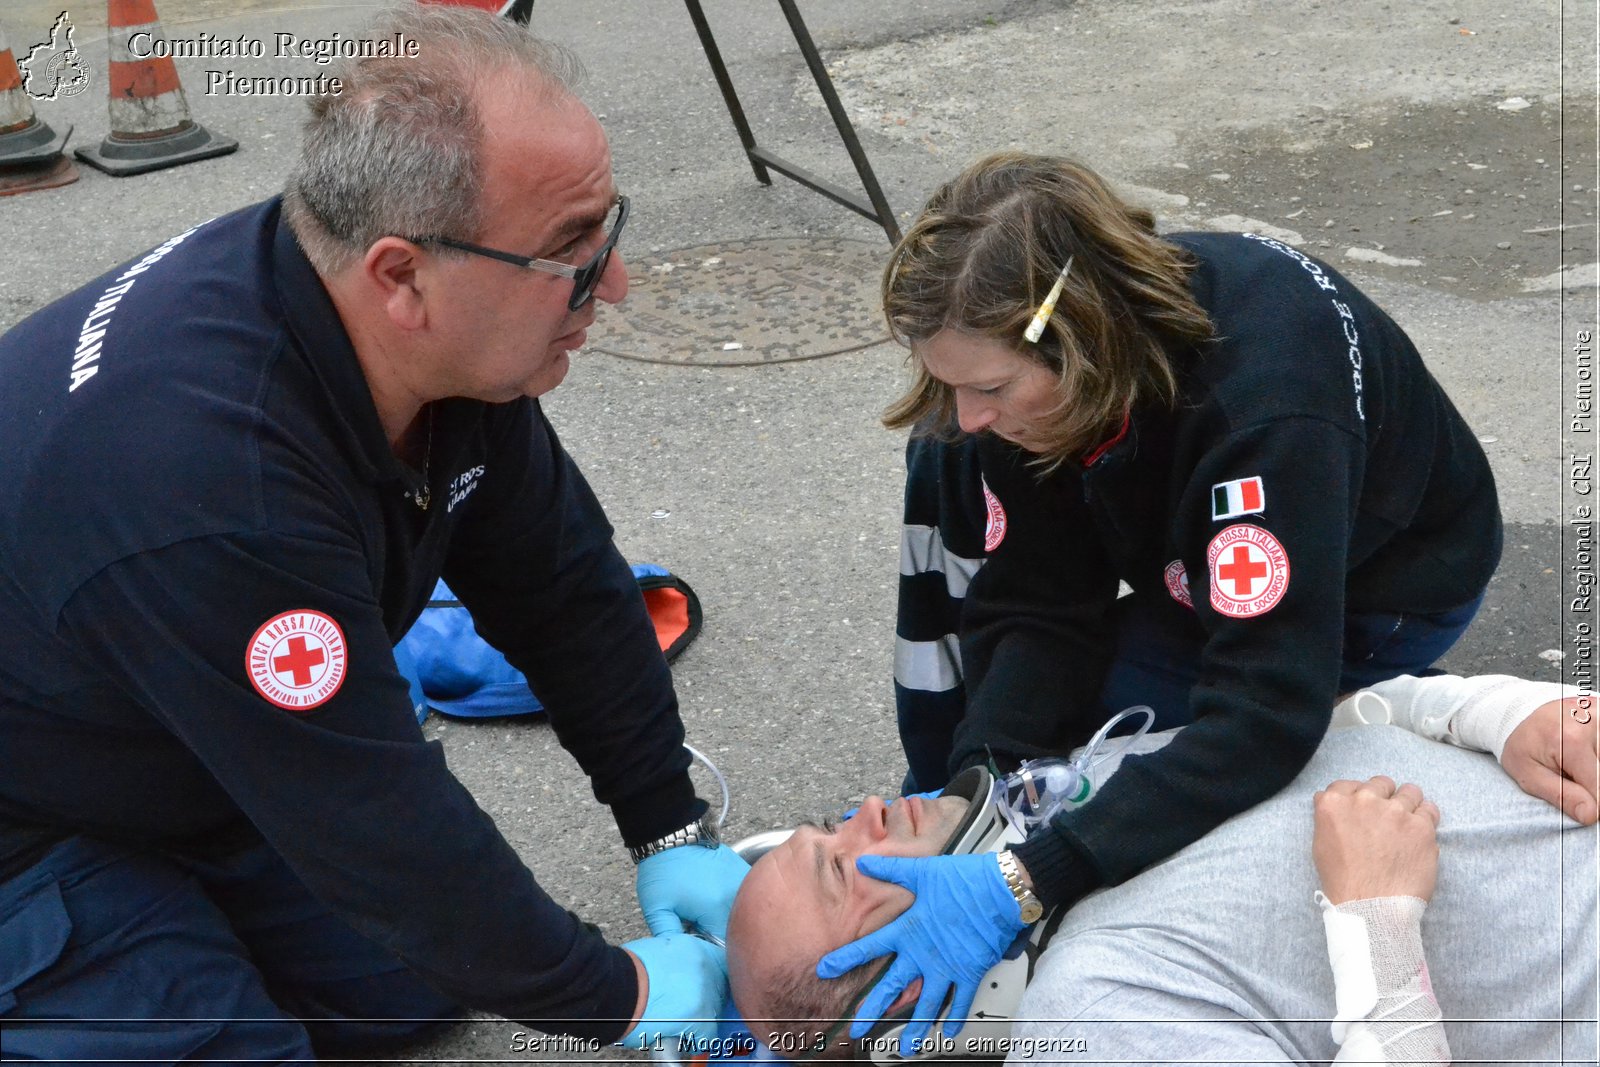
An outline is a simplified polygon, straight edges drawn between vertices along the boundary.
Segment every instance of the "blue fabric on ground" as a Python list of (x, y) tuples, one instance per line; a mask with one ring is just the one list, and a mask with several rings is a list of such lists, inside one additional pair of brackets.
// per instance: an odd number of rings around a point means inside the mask
[[(426, 610), (395, 648), (397, 665), (412, 687), (412, 696), (419, 723), (424, 720), (430, 707), (449, 717), (485, 718), (540, 714), (544, 707), (530, 689), (526, 677), (478, 635), (468, 610), (461, 605), (442, 578), (436, 585)], [(630, 566), (635, 579), (672, 577), (668, 568), (648, 563), (635, 563)]]

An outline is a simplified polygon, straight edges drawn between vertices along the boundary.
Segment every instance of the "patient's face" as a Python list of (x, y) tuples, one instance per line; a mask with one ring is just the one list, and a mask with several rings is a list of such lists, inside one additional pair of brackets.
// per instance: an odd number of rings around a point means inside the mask
[(779, 1015), (771, 999), (775, 976), (803, 961), (813, 968), (822, 955), (888, 923), (910, 905), (913, 894), (897, 885), (872, 879), (856, 870), (855, 859), (866, 854), (912, 857), (937, 855), (958, 827), (969, 806), (966, 800), (954, 797), (904, 798), (887, 807), (880, 797), (870, 797), (855, 816), (830, 831), (807, 823), (756, 863), (740, 889), (729, 921), (728, 958), (733, 997), (748, 1020)]

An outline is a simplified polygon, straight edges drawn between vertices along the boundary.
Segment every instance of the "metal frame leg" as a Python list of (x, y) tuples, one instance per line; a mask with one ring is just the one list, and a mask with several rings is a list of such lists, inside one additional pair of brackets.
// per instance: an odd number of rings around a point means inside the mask
[(764, 185), (771, 185), (771, 178), (765, 165), (757, 156), (758, 147), (704, 13), (699, 0), (685, 0), (685, 4), (722, 96), (758, 182)]
[(868, 160), (794, 0), (777, 0), (867, 194), (867, 200), (757, 145), (699, 1), (684, 0), (757, 180), (770, 185), (769, 171), (775, 171), (873, 221), (883, 228), (892, 243), (899, 240), (900, 230)]
[[(867, 200), (759, 146), (756, 141), (699, 0), (685, 0), (685, 5), (756, 179), (762, 184), (771, 185), (770, 171), (776, 171), (880, 225), (893, 244), (902, 236), (894, 216), (799, 11), (796, 0), (777, 0), (867, 195)], [(525, 25), (530, 21), (535, 0), (512, 0), (504, 16)]]
[(862, 212), (885, 228), (891, 242), (899, 241), (900, 232), (891, 209), (876, 178), (875, 174), (841, 102), (794, 0), (777, 0), (809, 68), (874, 210), (870, 213)]
[[(753, 133), (745, 116), (709, 24), (698, 0), (685, 0), (687, 9), (724, 101), (757, 180), (764, 185), (771, 185), (771, 177), (766, 167), (754, 154), (757, 149)], [(514, 0), (504, 16), (525, 25), (529, 22), (535, 0)]]

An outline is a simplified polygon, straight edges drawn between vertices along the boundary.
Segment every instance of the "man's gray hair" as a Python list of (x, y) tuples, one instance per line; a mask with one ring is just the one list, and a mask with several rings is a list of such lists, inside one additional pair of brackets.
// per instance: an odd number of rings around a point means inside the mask
[(760, 1032), (769, 1043), (780, 1047), (773, 1050), (809, 1050), (808, 1060), (820, 1062), (845, 1058), (854, 1046), (842, 1026), (827, 1049), (819, 1046), (830, 1030), (851, 1017), (868, 988), (883, 970), (887, 958), (877, 958), (861, 964), (833, 980), (822, 980), (816, 974), (817, 960), (792, 961), (771, 976), (761, 1004), (752, 1006), (771, 1014), (771, 1018), (762, 1018)]
[(284, 199), (285, 218), (314, 266), (324, 277), (340, 272), (383, 236), (448, 236), (469, 240), (481, 232), (482, 149), (484, 134), (478, 103), (485, 84), (499, 78), (532, 91), (540, 103), (570, 98), (582, 71), (576, 56), (565, 47), (536, 38), (522, 26), (477, 10), (407, 2), (367, 25), (358, 37), (377, 42), (416, 41), (416, 56), (351, 58), (332, 73), (342, 81), (342, 91), (312, 99), (300, 159), (288, 178)]

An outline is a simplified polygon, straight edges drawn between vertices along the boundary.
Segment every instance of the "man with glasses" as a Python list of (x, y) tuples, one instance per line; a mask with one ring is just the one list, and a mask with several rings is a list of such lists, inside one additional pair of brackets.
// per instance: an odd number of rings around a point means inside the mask
[(614, 220), (607, 229), (608, 235), (598, 250), (581, 266), (575, 266), (555, 260), (524, 256), (489, 248), (469, 242), (439, 236), (415, 238), (416, 243), (431, 243), (497, 260), (517, 266), (573, 279), (573, 290), (567, 306), (572, 311), (579, 311), (592, 299), (599, 282), (609, 263), (612, 251), (627, 219), (629, 208), (628, 197), (619, 195), (616, 199)]
[[(379, 19), (370, 36), (416, 40), (417, 55), (349, 63), (341, 94), (315, 99), (286, 195), (200, 225), (42, 310), (0, 339), (0, 796), (0, 1022), (7, 1052), (24, 1058), (271, 1061), (346, 1054), (417, 1036), (471, 1008), (593, 1040), (674, 1038), (724, 1002), (723, 950), (684, 926), (720, 935), (746, 864), (716, 840), (689, 779), (677, 702), (647, 614), (599, 505), (536, 400), (560, 382), (601, 301), (620, 301), (628, 282), (615, 246), (627, 220), (600, 125), (570, 90), (575, 65), (567, 54), (481, 12), (408, 5)], [(480, 632), (531, 679), (561, 741), (589, 774), (634, 857), (650, 936), (618, 948), (550, 898), (419, 730), (391, 651), (442, 575), (472, 610)]]

